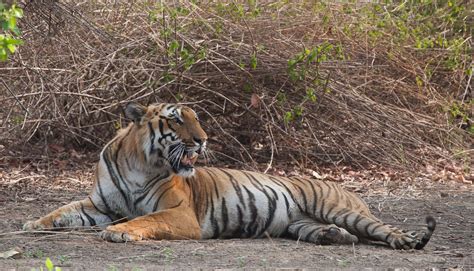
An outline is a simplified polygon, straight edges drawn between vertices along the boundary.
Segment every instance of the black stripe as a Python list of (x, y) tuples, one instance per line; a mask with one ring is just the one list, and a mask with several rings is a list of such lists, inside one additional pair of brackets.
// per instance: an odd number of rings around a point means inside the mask
[(79, 214), (79, 217), (81, 221), (83, 227), (84, 225), (85, 227), (85, 222), (81, 214)]
[[(96, 223), (95, 219), (91, 217), (91, 216), (87, 214), (84, 208), (84, 206), (82, 202), (80, 204), (82, 213), (84, 214), (89, 222), (90, 226), (95, 226), (96, 224)], [(81, 218), (82, 220), (82, 217)]]
[[(332, 211), (333, 210), (338, 206), (334, 205), (333, 206), (332, 205), (326, 213), (325, 217), (325, 221), (330, 223), (334, 223), (334, 216), (329, 217)], [(330, 219), (332, 220), (329, 220)]]
[[(148, 122), (148, 126), (150, 134), (150, 141), (151, 141), (149, 153), (151, 155), (154, 151), (155, 148), (154, 145), (156, 135), (151, 122)], [(160, 127), (160, 133), (162, 130), (162, 124), (161, 120), (159, 121)]]
[(369, 227), (373, 226), (372, 225), (376, 224), (376, 222), (371, 221), (370, 220), (364, 228), (365, 233), (367, 237), (372, 237), (372, 235), (373, 234), (369, 233)]
[(287, 214), (289, 218), (291, 217), (291, 213), (288, 199), (284, 193), (282, 192), (281, 192), (284, 198), (285, 203), (287, 211)]
[(310, 179), (309, 181), (313, 194), (313, 208), (312, 212), (314, 216), (316, 212), (317, 202), (318, 197), (316, 191), (316, 190), (312, 181)]
[(319, 212), (319, 219), (322, 221), (324, 221), (324, 212), (326, 201), (326, 199), (325, 201), (323, 197), (321, 200), (321, 204)]
[(270, 226), (274, 219), (276, 210), (277, 208), (277, 204), (275, 198), (270, 197), (265, 190), (265, 195), (267, 196), (268, 200), (268, 216), (265, 221), (265, 223), (263, 227), (260, 232), (256, 233), (255, 236), (257, 236), (257, 237), (264, 233)]
[[(346, 214), (346, 212), (343, 218), (343, 220), (342, 224), (343, 222), (343, 227), (346, 229), (348, 229), (348, 223), (347, 225), (348, 219), (351, 214)], [(335, 216), (337, 220), (338, 215), (337, 217), (337, 214)]]
[(166, 122), (168, 127), (172, 132), (176, 132), (176, 131), (172, 126), (170, 123), (171, 119), (166, 119)]
[(337, 219), (338, 218), (344, 216), (342, 224), (345, 226), (342, 226), (346, 229), (348, 229), (347, 221), (348, 217), (352, 214), (352, 211), (348, 209), (344, 208), (335, 213), (334, 216), (336, 221)]
[[(147, 193), (153, 195), (155, 194), (165, 185), (170, 183), (169, 181), (165, 181), (163, 182), (154, 189), (150, 189), (150, 192)], [(148, 205), (154, 198), (155, 197), (151, 196), (150, 197), (146, 202), (145, 204)], [(154, 192), (151, 192), (152, 191)]]
[(168, 208), (169, 209), (177, 208), (178, 207), (182, 204), (183, 200), (182, 199), (179, 203), (173, 206)]
[(237, 208), (238, 218), (238, 222), (237, 227), (233, 234), (233, 236), (238, 237), (245, 237), (244, 225), (242, 208), (237, 204), (236, 206)]
[(297, 229), (295, 232), (296, 238), (301, 240), (300, 236), (300, 232), (302, 228), (306, 225), (305, 223), (301, 223), (301, 224)]
[(220, 197), (218, 189), (217, 182), (216, 183), (217, 176), (212, 171), (212, 175), (210, 170), (207, 170), (206, 172), (212, 181), (214, 186), (214, 191), (218, 199)]
[(103, 158), (106, 164), (107, 168), (108, 171), (111, 178), (112, 182), (118, 190), (124, 199), (125, 203), (126, 202), (128, 201), (128, 197), (125, 192), (121, 187), (119, 182), (118, 177), (115, 173), (109, 157), (111, 154), (110, 155), (111, 150), (110, 145), (104, 152), (104, 156)]
[(305, 213), (309, 213), (307, 211), (307, 200), (304, 189), (300, 187), (300, 186), (295, 183), (292, 184), (300, 191), (301, 196), (303, 200), (304, 210)]
[(249, 180), (257, 189), (261, 190), (263, 189), (263, 185), (260, 182), (253, 174), (254, 174), (253, 172), (241, 171), (241, 173), (245, 175)]
[(224, 198), (223, 196), (221, 205), (221, 209), (222, 215), (221, 213), (223, 223), (223, 227), (222, 231), (224, 234), (227, 229), (229, 221), (228, 214), (228, 209), (227, 209), (225, 197)]
[[(134, 204), (135, 206), (147, 197), (152, 189), (158, 182), (165, 179), (170, 176), (168, 172), (167, 171), (165, 175), (161, 175), (161, 173), (146, 183), (146, 185), (141, 189), (134, 191), (134, 194), (141, 194), (139, 197), (134, 200)], [(167, 183), (168, 182), (162, 181), (164, 182), (160, 184), (154, 192), (158, 191), (161, 186)], [(153, 197), (150, 197), (147, 202), (147, 204), (148, 204)]]
[(118, 159), (119, 153), (122, 149), (122, 144), (124, 140), (121, 140), (118, 144), (116, 152), (114, 156), (113, 157), (113, 161), (115, 165), (118, 175), (119, 179), (118, 181), (124, 185), (125, 189), (129, 192), (130, 192), (130, 188), (128, 186), (127, 182), (125, 182), (123, 177), (120, 171), (120, 167), (118, 165)]
[[(249, 180), (254, 186), (254, 187), (260, 191), (267, 197), (268, 201), (268, 216), (265, 221), (265, 223), (261, 230), (255, 232), (255, 237), (257, 237), (264, 233), (268, 228), (273, 221), (275, 212), (276, 210), (276, 202), (275, 198), (271, 197), (268, 192), (263, 185), (259, 182), (257, 178), (250, 173), (245, 171), (241, 171)], [(276, 192), (272, 189), (273, 190), (273, 194), (277, 197)], [(258, 224), (257, 227), (258, 229)]]
[(114, 221), (114, 219), (112, 219), (108, 213), (102, 211), (95, 205), (90, 196), (88, 196), (88, 198), (92, 205), (95, 209), (97, 211), (101, 214), (108, 217), (111, 220), (109, 221)]
[(240, 185), (232, 175), (223, 169), (219, 168), (216, 168), (225, 174), (229, 179), (234, 189), (235, 190), (240, 202), (242, 205), (244, 209), (246, 209), (246, 205), (244, 200), (243, 197), (242, 191), (240, 187)]
[(242, 186), (247, 193), (248, 197), (248, 204), (250, 211), (251, 219), (250, 217), (250, 222), (247, 226), (247, 231), (250, 235), (256, 232), (257, 229), (259, 225), (258, 224), (257, 218), (258, 216), (258, 212), (257, 208), (255, 204), (255, 197), (253, 193), (244, 185), (242, 185)]
[(99, 189), (99, 193), (98, 193), (107, 210), (106, 212), (109, 213), (107, 212), (112, 212), (112, 210), (110, 206), (107, 202), (105, 197), (104, 197), (102, 188), (101, 184), (100, 179), (101, 178), (97, 177), (97, 185)]
[(303, 212), (303, 210), (296, 198), (291, 191), (283, 182), (272, 176), (268, 176), (270, 180), (271, 180), (281, 186), (285, 188), (288, 193), (291, 197), (293, 201), (297, 206), (300, 212)]
[(354, 221), (352, 225), (353, 228), (355, 232), (360, 232), (357, 227), (358, 223), (363, 220), (364, 217), (362, 215), (358, 214), (356, 219)]
[(267, 185), (264, 186), (269, 189), (271, 192), (272, 190), (273, 195), (274, 195), (276, 200), (280, 200), (279, 199), (277, 192), (271, 187)]
[(154, 209), (154, 211), (158, 211), (157, 209), (160, 201), (162, 197), (163, 197), (165, 193), (169, 191), (169, 190), (173, 188), (173, 186), (169, 186), (171, 187), (166, 188), (160, 195), (154, 205), (153, 211)]
[[(315, 226), (315, 228), (314, 228), (306, 234), (304, 238), (303, 237), (303, 241), (312, 241), (308, 239), (312, 235), (318, 230), (319, 230), (319, 226)], [(317, 241), (317, 238), (315, 238), (315, 241)]]
[(161, 135), (163, 136), (164, 134), (164, 124), (162, 119), (160, 119), (158, 123), (159, 123), (159, 130)]
[(164, 131), (164, 124), (162, 119), (160, 119), (159, 122), (159, 129), (161, 136), (158, 141), (159, 141), (160, 144), (163, 145), (162, 141), (167, 139), (169, 136), (171, 139), (171, 141), (175, 141), (176, 138), (172, 135), (174, 134), (172, 133), (165, 134)]
[(214, 213), (215, 210), (214, 201), (211, 195), (210, 199), (211, 203), (211, 207), (210, 218), (211, 224), (213, 231), (213, 239), (217, 238), (219, 236), (220, 230), (219, 225), (215, 216)]
[[(374, 236), (377, 229), (381, 227), (383, 227), (383, 225), (376, 223), (379, 224), (375, 226), (372, 230), (372, 234), (369, 236)], [(375, 223), (377, 222), (372, 222)]]

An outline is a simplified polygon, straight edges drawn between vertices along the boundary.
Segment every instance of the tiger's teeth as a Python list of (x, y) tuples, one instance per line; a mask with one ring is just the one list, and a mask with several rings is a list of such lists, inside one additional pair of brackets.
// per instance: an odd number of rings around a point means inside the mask
[(188, 152), (187, 152), (184, 154), (183, 155), (180, 162), (184, 165), (189, 165), (189, 166), (194, 164), (194, 162), (193, 160), (199, 155), (196, 152), (192, 151)]
[(189, 165), (191, 161), (187, 156), (183, 156), (182, 160), (181, 158), (181, 163), (187, 165)]

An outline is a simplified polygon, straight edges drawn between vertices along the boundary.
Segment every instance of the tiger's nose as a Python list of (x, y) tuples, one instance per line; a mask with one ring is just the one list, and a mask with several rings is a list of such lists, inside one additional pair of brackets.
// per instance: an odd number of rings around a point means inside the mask
[(199, 145), (199, 149), (196, 151), (198, 154), (202, 154), (201, 153), (205, 147), (207, 139), (208, 138), (203, 138), (193, 137), (193, 141)]
[(200, 145), (202, 145), (203, 141), (201, 138), (193, 137), (193, 141), (199, 144)]

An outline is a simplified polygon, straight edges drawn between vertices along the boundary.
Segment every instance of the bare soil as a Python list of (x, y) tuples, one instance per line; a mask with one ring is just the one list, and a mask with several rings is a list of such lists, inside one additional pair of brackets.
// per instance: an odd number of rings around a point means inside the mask
[(424, 229), (424, 216), (431, 214), (437, 219), (438, 226), (429, 244), (421, 251), (400, 251), (381, 246), (358, 245), (324, 246), (284, 239), (245, 239), (185, 241), (148, 241), (120, 244), (104, 242), (93, 232), (61, 232), (46, 234), (33, 234), (20, 231), (22, 224), (27, 220), (35, 219), (64, 204), (85, 197), (91, 185), (92, 170), (67, 170), (59, 176), (51, 177), (42, 173), (8, 172), (0, 173), (0, 253), (15, 247), (23, 251), (19, 259), (0, 259), (0, 270), (10, 269), (29, 270), (43, 266), (47, 257), (64, 270), (135, 270), (199, 268), (211, 269), (232, 268), (308, 268), (313, 269), (344, 268), (354, 269), (369, 268), (474, 268), (473, 245), (474, 223), (474, 199), (472, 185), (466, 185), (419, 180), (415, 183), (397, 182), (390, 183), (374, 180), (370, 184), (350, 181), (342, 182), (346, 187), (359, 193), (370, 205), (374, 213), (388, 223), (408, 229)]

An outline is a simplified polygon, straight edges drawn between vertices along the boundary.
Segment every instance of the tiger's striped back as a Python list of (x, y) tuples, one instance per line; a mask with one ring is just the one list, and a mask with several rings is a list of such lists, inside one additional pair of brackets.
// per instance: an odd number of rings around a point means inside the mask
[(356, 210), (362, 214), (371, 215), (365, 203), (356, 195), (345, 190), (335, 183), (301, 178), (289, 178), (266, 175), (254, 172), (217, 168), (198, 168), (195, 176), (185, 179), (190, 188), (196, 209), (197, 216), (205, 236), (210, 238), (223, 237), (260, 237), (269, 234), (273, 236), (279, 236), (286, 232), (286, 225), (303, 218), (308, 217), (327, 223), (333, 220), (335, 215), (342, 210), (347, 209)]

